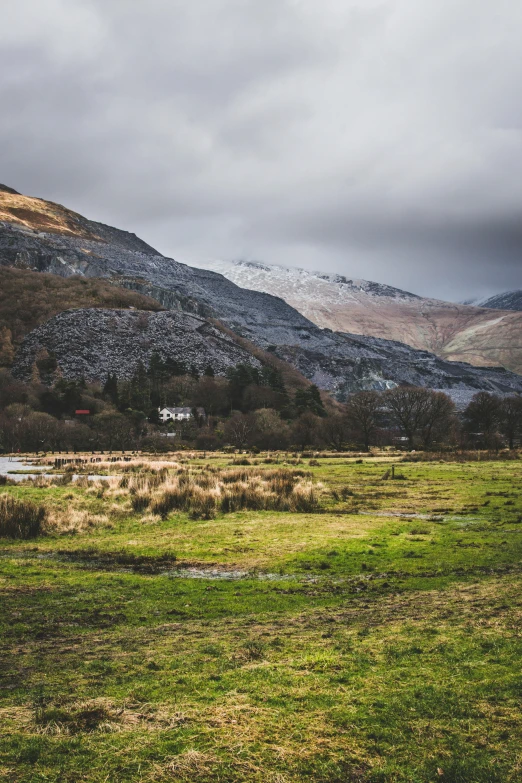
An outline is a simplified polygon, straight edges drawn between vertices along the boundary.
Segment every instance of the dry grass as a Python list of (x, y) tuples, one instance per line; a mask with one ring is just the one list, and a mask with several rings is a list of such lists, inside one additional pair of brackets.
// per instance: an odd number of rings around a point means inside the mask
[(37, 505), (28, 500), (20, 500), (8, 494), (0, 495), (0, 537), (5, 537), (17, 539), (28, 539), (36, 537), (43, 532), (47, 518), (47, 513), (44, 506)]
[(59, 699), (54, 703), (35, 703), (31, 706), (24, 705), (0, 708), (0, 724), (8, 726), (17, 731), (23, 731), (35, 735), (52, 736), (133, 731), (139, 729), (153, 731), (171, 729), (184, 724), (188, 718), (185, 714), (160, 705), (117, 703), (110, 698), (100, 697), (96, 698), (73, 701)]
[(100, 527), (111, 528), (112, 526), (108, 516), (104, 514), (94, 514), (86, 510), (82, 510), (69, 507), (64, 510), (56, 509), (52, 509), (48, 514), (46, 528), (50, 533), (63, 534), (63, 535), (85, 533)]
[(211, 772), (213, 767), (218, 761), (216, 757), (209, 754), (193, 750), (188, 750), (175, 757), (168, 763), (167, 767), (168, 771), (177, 777), (181, 776), (184, 779), (194, 780), (194, 778), (203, 774), (207, 774)]
[(164, 519), (173, 511), (183, 511), (195, 518), (211, 519), (217, 512), (228, 513), (244, 510), (263, 510), (309, 512), (317, 508), (323, 485), (313, 483), (305, 471), (275, 470), (219, 470), (214, 468), (196, 472), (180, 468), (175, 476), (162, 472), (149, 476), (143, 475), (130, 478), (124, 477), (120, 482), (119, 490), (128, 489), (133, 510), (139, 514), (150, 508), (151, 513)]

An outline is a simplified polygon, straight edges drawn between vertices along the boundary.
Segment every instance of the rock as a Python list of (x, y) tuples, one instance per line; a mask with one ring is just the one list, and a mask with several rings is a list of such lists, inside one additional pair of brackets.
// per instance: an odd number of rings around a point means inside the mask
[(16, 377), (26, 380), (30, 378), (33, 364), (42, 348), (54, 354), (65, 379), (80, 379), (105, 381), (109, 372), (115, 373), (119, 379), (131, 379), (140, 360), (147, 368), (154, 351), (164, 360), (170, 358), (182, 363), (189, 369), (193, 366), (202, 374), (210, 364), (216, 375), (224, 375), (227, 369), (241, 362), (260, 367), (260, 362), (208, 322), (194, 316), (177, 312), (159, 312), (119, 310), (93, 308), (65, 311), (31, 332), (25, 339), (18, 352), (13, 372)]

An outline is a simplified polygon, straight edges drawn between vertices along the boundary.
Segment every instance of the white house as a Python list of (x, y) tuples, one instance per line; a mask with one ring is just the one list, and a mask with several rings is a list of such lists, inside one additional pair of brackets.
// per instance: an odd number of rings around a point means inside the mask
[(163, 408), (159, 408), (159, 417), (162, 422), (165, 423), (169, 421), (189, 421), (193, 416), (191, 408), (187, 407), (165, 407)]
[[(164, 423), (171, 421), (187, 421), (193, 418), (193, 413), (191, 408), (187, 407), (163, 407), (165, 408), (158, 408), (160, 420)], [(205, 418), (205, 410), (202, 408), (197, 408), (196, 413), (199, 419)]]

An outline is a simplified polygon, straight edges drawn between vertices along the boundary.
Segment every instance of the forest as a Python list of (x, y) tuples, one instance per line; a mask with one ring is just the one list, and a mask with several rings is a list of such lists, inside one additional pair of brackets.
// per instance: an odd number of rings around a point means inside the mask
[[(217, 377), (210, 365), (203, 375), (177, 361), (164, 361), (155, 353), (148, 368), (140, 364), (131, 380), (121, 380), (111, 373), (103, 384), (63, 379), (53, 357), (44, 351), (35, 364), (30, 382), (25, 383), (12, 377), (8, 368), (0, 369), (0, 450), (4, 452), (145, 450), (159, 452), (182, 448), (213, 450), (225, 448), (271, 450), (316, 448), (366, 450), (389, 445), (401, 448), (431, 450), (466, 448), (511, 449), (518, 445), (522, 430), (522, 398), (478, 392), (464, 409), (458, 410), (450, 397), (444, 392), (415, 387), (398, 387), (384, 391), (362, 391), (352, 394), (346, 404), (337, 403), (313, 385), (288, 388), (278, 368), (264, 366), (259, 369), (241, 364), (229, 369), (226, 377)], [(194, 411), (189, 422), (161, 424), (158, 413), (163, 406), (187, 406)]]

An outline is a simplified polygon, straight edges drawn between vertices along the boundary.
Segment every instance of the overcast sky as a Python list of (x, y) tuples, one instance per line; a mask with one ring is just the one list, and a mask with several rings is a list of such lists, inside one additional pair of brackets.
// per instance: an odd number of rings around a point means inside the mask
[(419, 293), (453, 300), (522, 287), (522, 2), (508, 0), (3, 0), (0, 29), (0, 181), (22, 192), (58, 201), (92, 218), (135, 232), (163, 253), (195, 265), (203, 258), (248, 258), (340, 273), (387, 283)]

